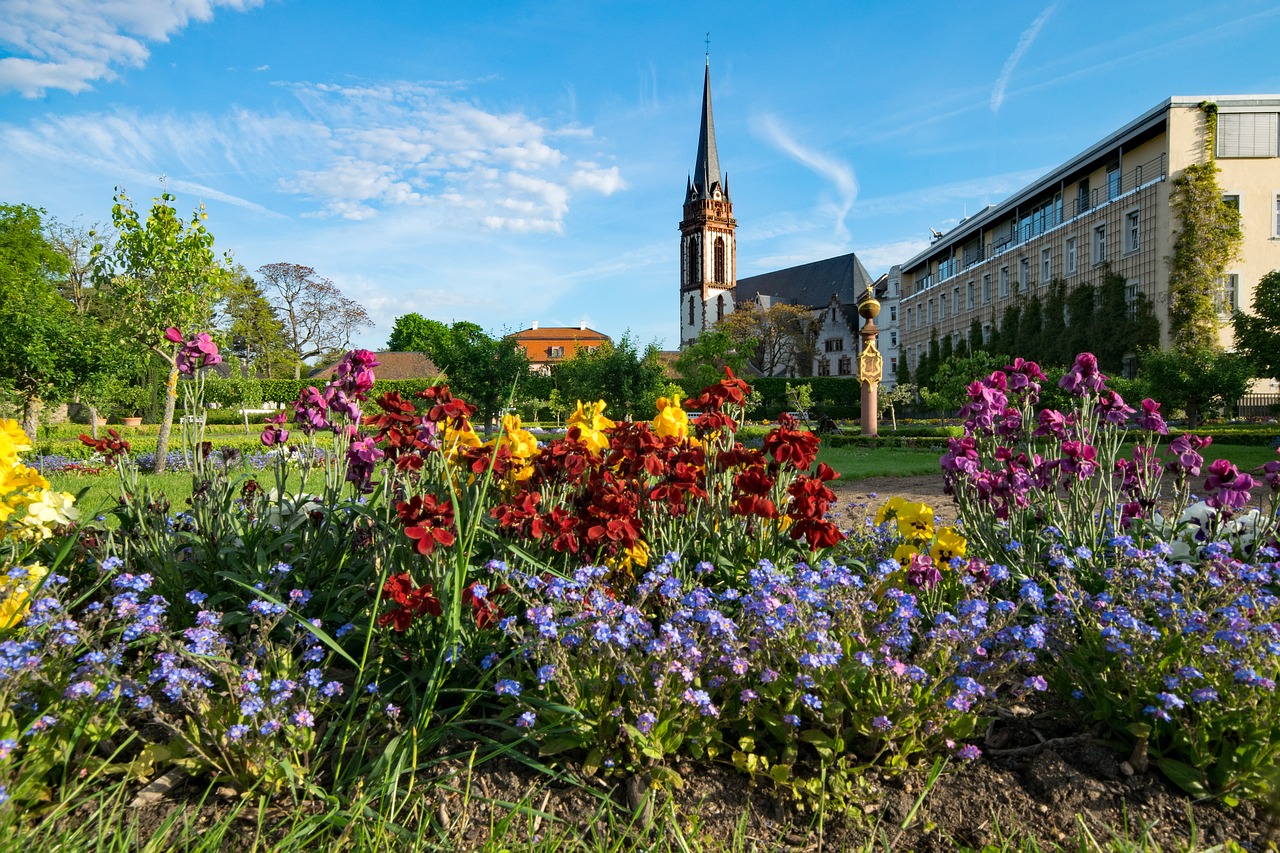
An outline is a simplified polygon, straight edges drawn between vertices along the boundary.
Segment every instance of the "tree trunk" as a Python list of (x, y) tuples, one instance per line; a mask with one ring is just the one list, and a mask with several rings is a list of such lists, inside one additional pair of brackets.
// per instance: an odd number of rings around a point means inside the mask
[(89, 408), (89, 415), (91, 430), (91, 437), (96, 440), (99, 437), (98, 432), (98, 411), (96, 406), (90, 405)]
[(301, 368), (303, 363), (299, 360), (295, 362), (295, 373), (294, 377), (295, 381), (300, 379)]
[(164, 473), (166, 469), (167, 455), (176, 405), (178, 376), (178, 368), (174, 363), (170, 368), (169, 375), (165, 385), (164, 412), (158, 435), (154, 472), (158, 474)]
[(41, 407), (41, 400), (35, 396), (25, 398), (23, 403), (22, 428), (33, 444), (37, 438), (38, 420)]

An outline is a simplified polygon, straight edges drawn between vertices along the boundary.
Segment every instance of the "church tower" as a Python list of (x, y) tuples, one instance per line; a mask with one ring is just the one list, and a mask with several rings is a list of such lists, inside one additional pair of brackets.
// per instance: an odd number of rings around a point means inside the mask
[(708, 60), (705, 76), (701, 121), (695, 167), (688, 181), (681, 222), (680, 265), (680, 347), (693, 342), (704, 329), (712, 327), (733, 310), (734, 289), (736, 285), (736, 222), (733, 218), (727, 176), (721, 177), (713, 123)]

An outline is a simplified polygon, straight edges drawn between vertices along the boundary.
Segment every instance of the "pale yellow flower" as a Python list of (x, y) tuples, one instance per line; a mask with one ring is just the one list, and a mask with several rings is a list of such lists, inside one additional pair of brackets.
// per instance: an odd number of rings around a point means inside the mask
[(663, 437), (672, 436), (683, 439), (688, 433), (688, 414), (682, 410), (679, 400), (670, 400), (665, 397), (659, 397), (656, 404), (658, 413), (652, 423), (654, 432)]

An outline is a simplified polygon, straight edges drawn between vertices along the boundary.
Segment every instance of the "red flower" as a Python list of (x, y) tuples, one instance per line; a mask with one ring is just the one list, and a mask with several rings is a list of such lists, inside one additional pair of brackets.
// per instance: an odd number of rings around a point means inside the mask
[(503, 583), (494, 589), (488, 591), (484, 597), (476, 597), (475, 592), (476, 582), (472, 582), (464, 590), (462, 594), (462, 601), (471, 605), (477, 628), (483, 629), (496, 626), (505, 616), (505, 611), (492, 601), (492, 596), (505, 594), (510, 592), (510, 587)]
[(108, 463), (113, 463), (117, 456), (126, 455), (131, 451), (129, 442), (121, 438), (119, 433), (114, 429), (108, 429), (109, 438), (103, 438), (95, 439), (86, 434), (80, 434), (79, 439), (82, 443), (98, 452), (103, 453)]
[(499, 527), (519, 532), (532, 539), (539, 540), (546, 534), (547, 530), (542, 518), (536, 510), (542, 496), (537, 492), (525, 490), (515, 496), (510, 502), (496, 504), (490, 511), (491, 517), (497, 520)]
[(793, 429), (783, 424), (766, 434), (763, 447), (764, 453), (781, 463), (791, 464), (796, 470), (808, 470), (815, 460), (820, 443), (819, 437), (810, 432)]
[(414, 496), (410, 501), (397, 503), (397, 512), (401, 521), (405, 526), (405, 535), (416, 542), (416, 550), (424, 556), (432, 554), (437, 544), (446, 547), (451, 546), (456, 540), (456, 536), (452, 529), (454, 524), (454, 513), (452, 504), (447, 501), (440, 501), (430, 494), (419, 496)]
[(383, 588), (384, 597), (392, 601), (396, 606), (379, 617), (377, 624), (381, 627), (392, 626), (395, 631), (403, 632), (409, 628), (414, 620), (424, 615), (439, 617), (442, 612), (441, 602), (433, 593), (433, 588), (429, 583), (415, 588), (411, 578), (406, 572), (389, 577), (385, 582)]

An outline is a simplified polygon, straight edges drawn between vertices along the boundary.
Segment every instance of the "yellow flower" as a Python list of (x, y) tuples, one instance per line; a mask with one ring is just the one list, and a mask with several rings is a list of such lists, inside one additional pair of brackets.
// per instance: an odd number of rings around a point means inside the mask
[(899, 545), (895, 550), (892, 558), (904, 568), (906, 568), (910, 565), (912, 556), (920, 552), (914, 545), (904, 543)]
[(898, 511), (897, 519), (900, 535), (907, 539), (916, 539), (924, 541), (932, 539), (934, 532), (934, 515), (933, 510), (930, 506), (920, 503), (904, 503)]
[(507, 446), (515, 465), (511, 477), (515, 480), (525, 480), (532, 476), (533, 470), (531, 462), (539, 453), (537, 438), (521, 427), (521, 418), (517, 415), (504, 415), (503, 420), (503, 433), (500, 441), (495, 439), (499, 446)]
[(602, 431), (617, 426), (614, 422), (602, 416), (606, 403), (602, 400), (586, 406), (578, 400), (576, 412), (566, 421), (568, 428), (579, 427), (581, 439), (593, 453), (600, 455), (609, 448), (609, 439)]
[(78, 509), (74, 505), (75, 497), (68, 492), (55, 493), (45, 488), (40, 494), (36, 500), (28, 505), (26, 519), (35, 519), (39, 524), (54, 526), (61, 526), (69, 524), (78, 519), (80, 514)]
[(882, 524), (887, 520), (895, 519), (899, 511), (906, 503), (905, 499), (900, 496), (894, 496), (887, 501), (878, 511), (874, 519), (874, 523), (877, 527)]
[(649, 546), (644, 541), (637, 541), (631, 546), (622, 550), (616, 555), (605, 560), (605, 564), (616, 571), (631, 573), (634, 567), (644, 567), (649, 564), (650, 556)]
[(29, 608), (29, 596), (26, 590), (19, 587), (2, 600), (0, 600), (0, 629), (6, 629), (14, 627), (20, 623), (25, 616)]
[(939, 530), (937, 537), (929, 553), (940, 566), (947, 567), (953, 557), (963, 557), (966, 552), (967, 540), (952, 527), (947, 527)]
[(18, 453), (27, 451), (31, 449), (30, 441), (16, 420), (10, 419), (0, 419), (0, 468), (6, 467), (16, 464)]
[(662, 437), (673, 436), (683, 439), (688, 433), (688, 415), (682, 409), (678, 400), (670, 400), (664, 396), (657, 399), (658, 413), (652, 424), (655, 433)]
[(29, 609), (30, 593), (36, 589), (48, 572), (40, 563), (18, 568), (25, 570), (25, 577), (14, 577), (7, 573), (0, 577), (0, 630), (13, 627), (20, 623)]

